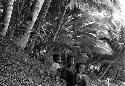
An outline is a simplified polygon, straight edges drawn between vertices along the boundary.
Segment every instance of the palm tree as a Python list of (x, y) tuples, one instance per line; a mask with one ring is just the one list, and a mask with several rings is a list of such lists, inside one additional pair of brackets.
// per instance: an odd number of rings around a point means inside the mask
[[(32, 45), (31, 50), (33, 50), (33, 48), (34, 48), (37, 37), (38, 37), (42, 38), (39, 36), (44, 34), (40, 34), (41, 26), (43, 26), (46, 20), (45, 19), (49, 8), (52, 0), (48, 0), (45, 2), (45, 6), (44, 6), (42, 11), (39, 13), (38, 20), (38, 24), (36, 33), (32, 41)], [(44, 12), (43, 13), (43, 11), (44, 11)]]
[(3, 36), (7, 36), (6, 35), (9, 25), (11, 19), (11, 15), (13, 10), (13, 6), (14, 0), (8, 0), (7, 4), (6, 13), (4, 17), (4, 23), (3, 23), (1, 35)]
[(37, 0), (37, 1), (32, 13), (32, 20), (30, 21), (28, 26), (27, 27), (28, 30), (26, 31), (25, 35), (23, 35), (21, 39), (18, 43), (18, 44), (23, 50), (25, 48), (29, 38), (30, 34), (31, 31), (34, 25), (34, 24), (36, 21), (40, 11), (44, 2), (44, 0)]

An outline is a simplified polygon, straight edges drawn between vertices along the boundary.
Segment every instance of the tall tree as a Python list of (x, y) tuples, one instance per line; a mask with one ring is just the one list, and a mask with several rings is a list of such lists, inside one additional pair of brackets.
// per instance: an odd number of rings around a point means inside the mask
[(6, 13), (4, 17), (4, 22), (3, 22), (1, 34), (2, 36), (6, 36), (6, 35), (10, 21), (13, 8), (13, 6), (14, 0), (8, 0), (7, 4)]
[(27, 26), (28, 30), (26, 31), (25, 35), (23, 35), (21, 39), (18, 43), (18, 44), (23, 50), (25, 48), (29, 38), (30, 34), (31, 31), (34, 25), (34, 24), (36, 21), (40, 11), (44, 2), (44, 0), (37, 0), (37, 1), (33, 10), (32, 14), (32, 18), (28, 25)]

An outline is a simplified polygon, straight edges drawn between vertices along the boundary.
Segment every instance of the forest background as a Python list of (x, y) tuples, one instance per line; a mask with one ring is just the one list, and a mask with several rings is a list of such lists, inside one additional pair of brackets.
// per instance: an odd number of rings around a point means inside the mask
[[(114, 86), (118, 84), (121, 86), (121, 83), (125, 82), (125, 70), (124, 72), (125, 66), (125, 29), (124, 22), (125, 20), (123, 12), (122, 3), (118, 0), (0, 0), (0, 35), (1, 33), (0, 40), (0, 85), (3, 86), (29, 86), (27, 85), (36, 86), (40, 85), (45, 86), (53, 86), (57, 85), (53, 78), (50, 77), (51, 73), (50, 67), (53, 61), (52, 58), (53, 53), (58, 53), (65, 58), (67, 54), (71, 54), (76, 58), (76, 62), (80, 62), (86, 63), (86, 67), (92, 66), (102, 66), (98, 75), (96, 75), (93, 71), (89, 75), (88, 83), (91, 84), (87, 86), (94, 86), (93, 83), (98, 85), (105, 86), (105, 82), (106, 78), (111, 79), (110, 84)], [(65, 83), (59, 83), (58, 85), (64, 86)], [(85, 52), (89, 56), (85, 58)]]

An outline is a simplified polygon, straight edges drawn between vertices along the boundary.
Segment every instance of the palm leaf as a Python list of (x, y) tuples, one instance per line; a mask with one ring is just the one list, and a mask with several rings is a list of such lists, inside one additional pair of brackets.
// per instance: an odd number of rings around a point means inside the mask
[(118, 4), (119, 6), (119, 4), (118, 0), (78, 0), (78, 2), (76, 2), (80, 5), (83, 5), (84, 2), (86, 4), (90, 7), (95, 8), (99, 10), (107, 10), (111, 11), (115, 9), (115, 8), (119, 8)]
[(114, 52), (113, 51), (110, 46), (110, 45), (105, 42), (101, 41), (98, 41), (95, 46), (95, 47), (100, 48), (100, 52), (102, 48), (102, 53), (104, 49), (105, 50), (104, 53), (107, 53), (105, 52), (106, 50), (108, 54), (108, 51), (110, 53)]
[[(79, 45), (83, 44), (88, 47), (88, 48), (94, 52), (100, 53), (103, 54), (107, 54), (112, 55), (113, 51), (109, 44), (105, 43), (107, 42), (100, 41), (95, 37), (92, 35), (88, 33), (84, 33), (80, 32), (79, 34), (78, 32), (74, 38), (72, 38), (67, 35), (66, 37), (66, 33), (64, 36), (64, 34), (59, 36), (58, 41), (62, 43), (66, 44), (70, 46), (74, 44), (78, 44)], [(85, 49), (87, 48), (82, 48)]]

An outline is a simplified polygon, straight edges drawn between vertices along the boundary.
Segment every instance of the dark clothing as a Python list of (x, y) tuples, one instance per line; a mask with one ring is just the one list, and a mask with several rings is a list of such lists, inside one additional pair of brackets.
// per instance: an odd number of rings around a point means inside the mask
[(61, 78), (65, 80), (66, 80), (67, 85), (65, 86), (71, 86), (75, 85), (82, 86), (86, 86), (86, 81), (83, 75), (82, 78), (79, 78), (79, 73), (75, 72), (77, 71), (74, 72), (70, 70), (70, 67), (64, 67), (62, 70), (60, 77)]
[(76, 74), (75, 74), (66, 67), (65, 66), (62, 70), (62, 72), (60, 78), (64, 79), (65, 80), (66, 80), (67, 85), (65, 86), (72, 86), (77, 84), (76, 79)]
[(82, 78), (78, 84), (78, 86), (86, 86), (86, 82), (84, 78), (83, 79)]
[(76, 75), (71, 72), (72, 71), (67, 71), (67, 78), (66, 83), (70, 85), (70, 86), (73, 85), (77, 84), (76, 81)]

